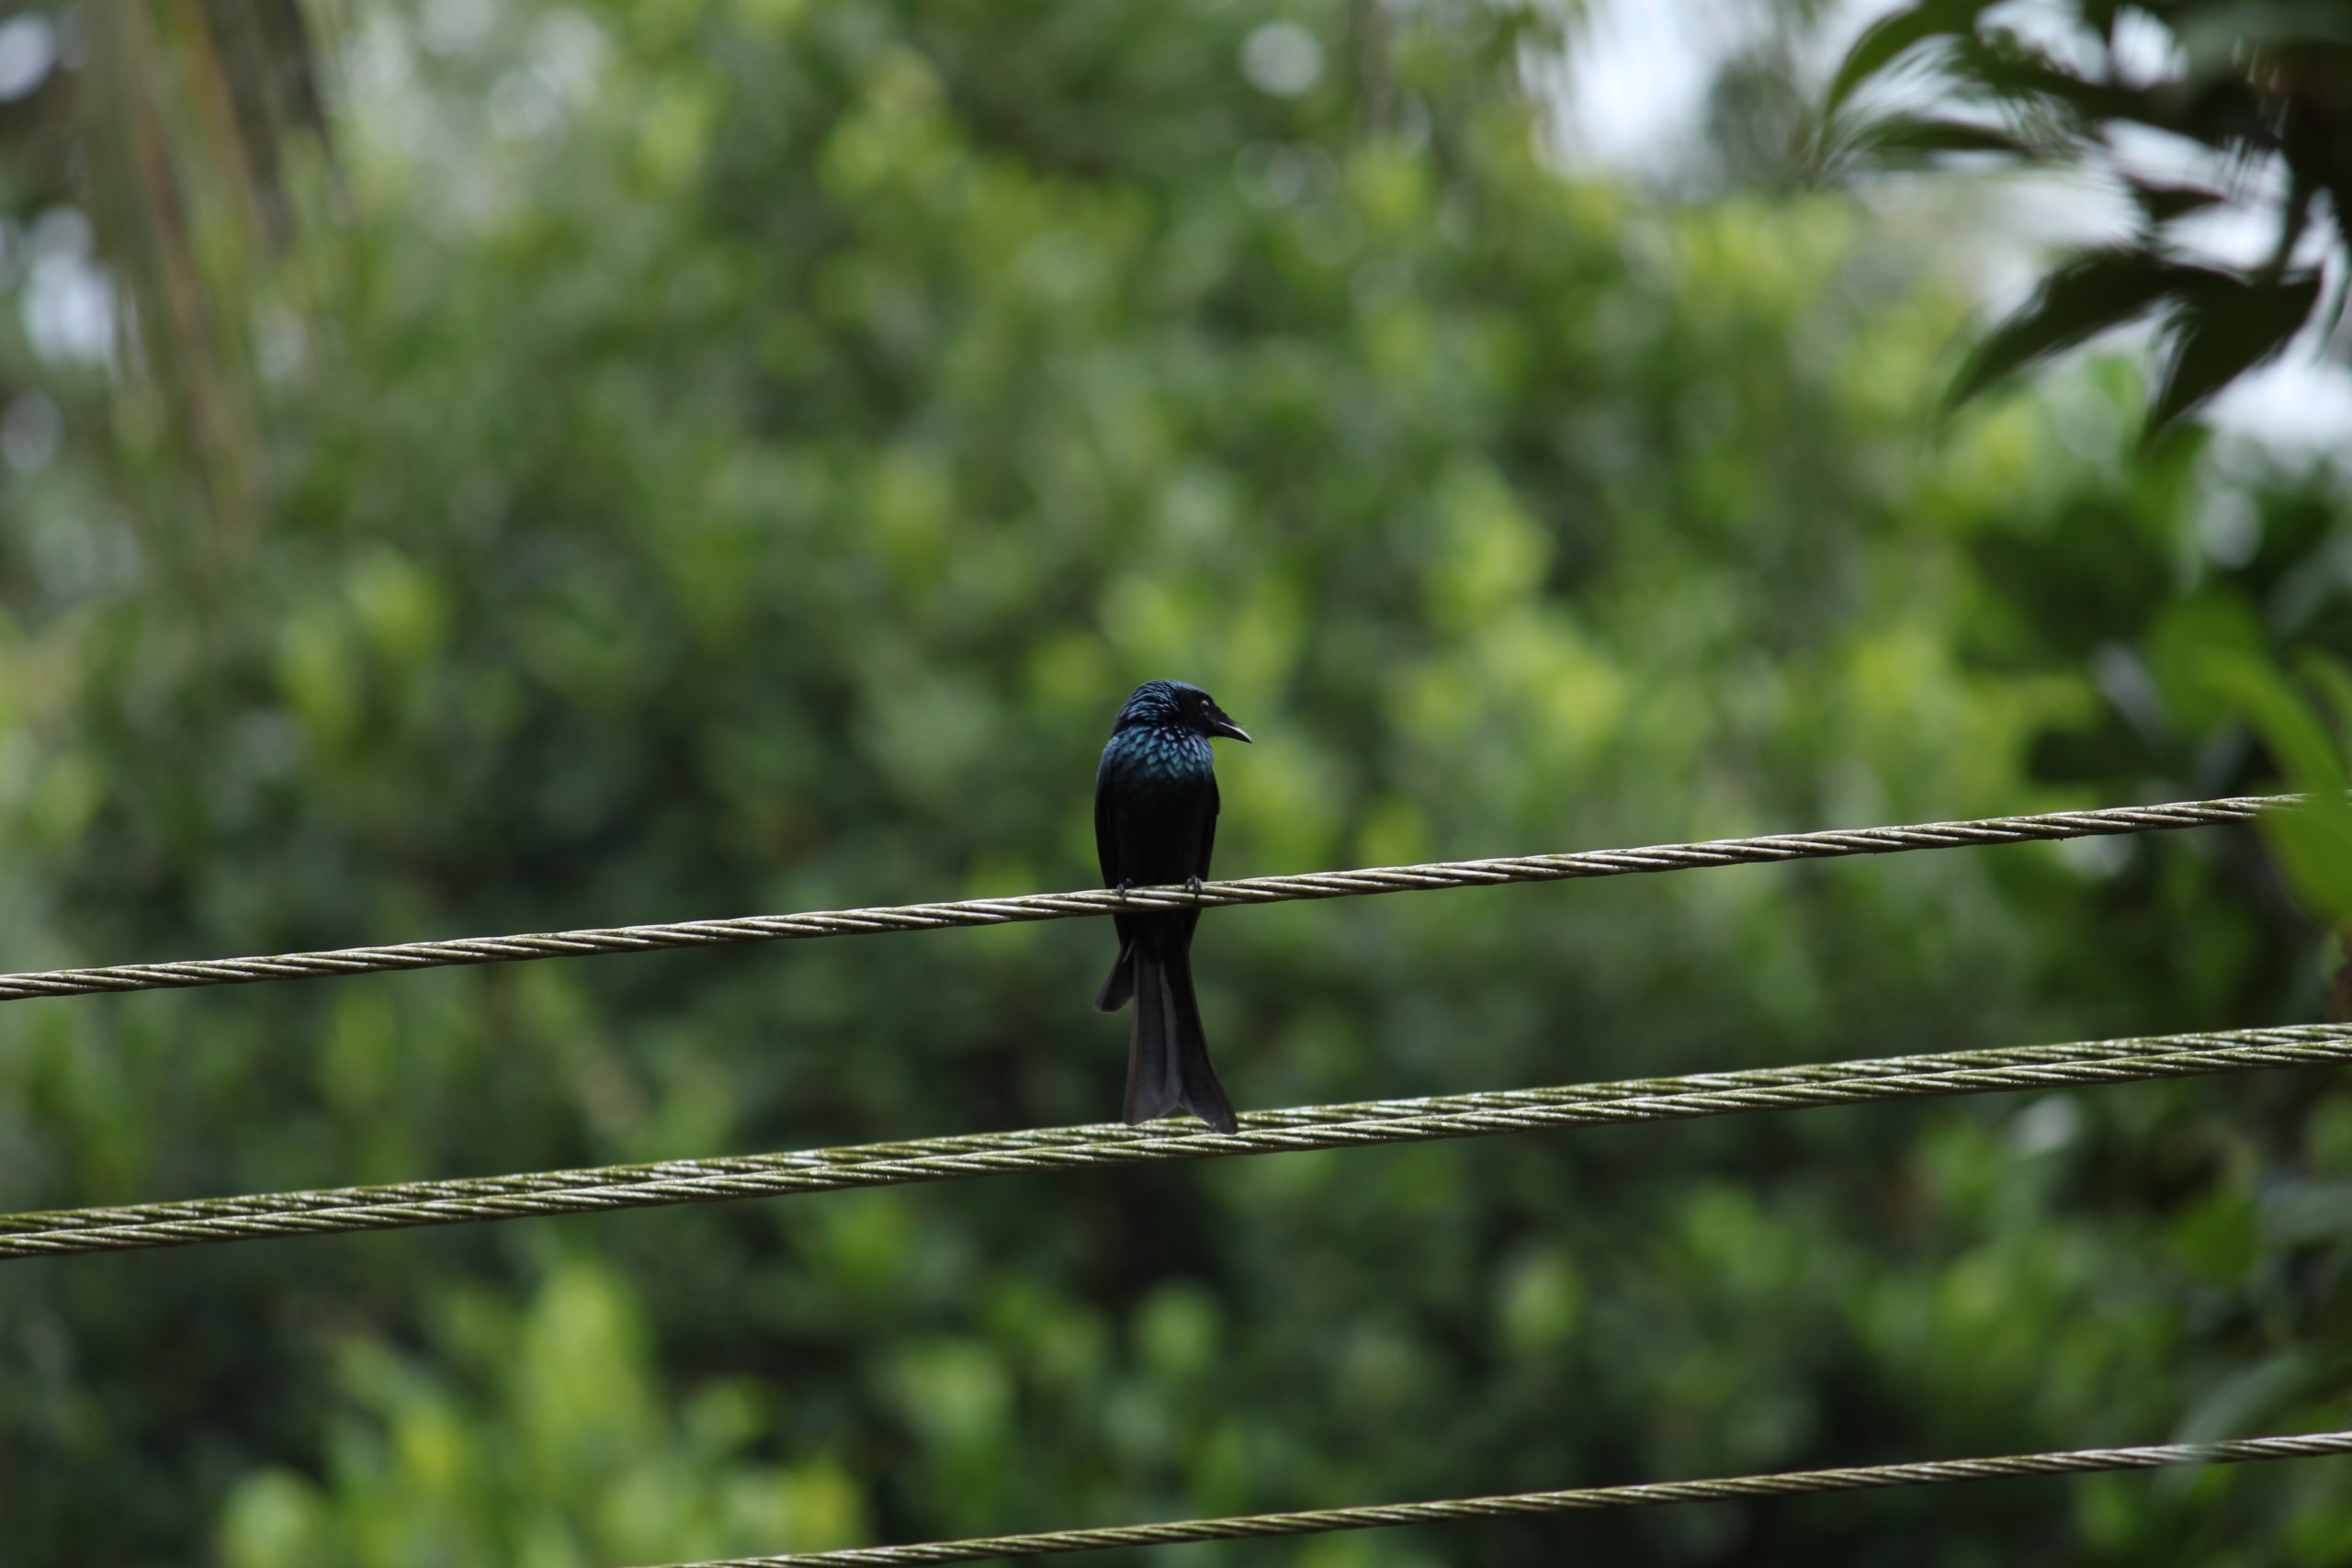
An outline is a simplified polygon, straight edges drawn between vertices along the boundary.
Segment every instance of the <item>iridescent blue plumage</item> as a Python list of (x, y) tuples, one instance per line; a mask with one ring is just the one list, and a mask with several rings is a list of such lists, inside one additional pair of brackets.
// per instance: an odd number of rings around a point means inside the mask
[[(1208, 873), (1219, 804), (1209, 735), (1250, 739), (1204, 691), (1182, 682), (1156, 680), (1136, 689), (1121, 710), (1098, 770), (1095, 813), (1099, 856), (1105, 884), (1121, 888), (1182, 883), (1197, 886)], [(1114, 916), (1122, 946), (1095, 1005), (1108, 1012), (1136, 1000), (1124, 1114), (1131, 1123), (1147, 1121), (1182, 1106), (1227, 1133), (1238, 1125), (1209, 1059), (1190, 970), (1190, 949), (1198, 910)]]

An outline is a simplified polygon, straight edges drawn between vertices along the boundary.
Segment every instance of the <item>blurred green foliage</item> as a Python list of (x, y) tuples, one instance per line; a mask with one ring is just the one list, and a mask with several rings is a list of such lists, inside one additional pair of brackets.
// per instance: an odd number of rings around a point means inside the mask
[(2352, 671), (2341, 660), (2315, 651), (2301, 660), (2301, 683), (2295, 681), (2279, 666), (2224, 635), (2192, 648), (2186, 654), (2202, 671), (2215, 696), (2246, 716), (2295, 789), (2310, 797), (2303, 807), (2264, 822), (2293, 895), (2312, 915), (2344, 936), (2352, 936), (2352, 784), (2337, 736), (2352, 726)]
[(370, 1338), (353, 1341), (339, 1360), (337, 1381), (355, 1410), (325, 1436), (323, 1488), (285, 1472), (257, 1474), (236, 1489), (222, 1532), (228, 1564), (288, 1562), (434, 1563), (640, 1562), (764, 1552), (779, 1539), (847, 1545), (859, 1515), (854, 1483), (820, 1456), (788, 1467), (746, 1461), (741, 1453), (772, 1422), (765, 1386), (738, 1380), (701, 1387), (673, 1415), (660, 1406), (642, 1310), (624, 1283), (595, 1265), (576, 1261), (554, 1267), (524, 1313), (459, 1286), (438, 1303), (432, 1348), (463, 1379), (463, 1386)]
[[(2260, 783), (2267, 765), (2201, 663), (2211, 649), (2352, 648), (2340, 478), (2182, 443), (2134, 459), (2138, 381), (2116, 366), (1976, 412), (1931, 450), (1916, 429), (1963, 301), (1912, 241), (1832, 196), (1659, 207), (1550, 166), (1514, 62), (1554, 42), (1542, 15), (1472, 7), (1002, 6), (617, 0), (610, 4), (352, 7), (338, 133), (354, 209), (252, 286), (302, 294), (261, 353), (259, 512), (225, 532), (141, 396), (34, 330), (73, 225), (20, 212), (0, 254), (0, 420), (13, 430), (0, 535), (0, 931), (10, 968), (1021, 891), (1090, 881), (1091, 769), (1118, 699), (1155, 674), (1206, 683), (1261, 742), (1226, 759), (1220, 870), (1250, 873), (2209, 795)], [(2297, 1428), (2337, 1421), (2352, 1343), (2352, 1098), (2304, 1074), (2086, 1092), (0, 1267), (0, 1481), (14, 1561), (571, 1564), (1804, 1465)], [(12, 1209), (692, 1155), (1102, 1118), (1116, 1104), (1125, 1024), (1089, 1010), (1110, 933), (1066, 924), (6, 1008), (0, 1026), (0, 1190)], [(2327, 951), (2247, 834), (2207, 834), (1234, 911), (1205, 923), (1198, 964), (1226, 1081), (1245, 1107), (2287, 1021), (2322, 1007)], [(1665, 1562), (2334, 1563), (2352, 1544), (2337, 1472), (2301, 1465), (1200, 1551), (1201, 1562)]]

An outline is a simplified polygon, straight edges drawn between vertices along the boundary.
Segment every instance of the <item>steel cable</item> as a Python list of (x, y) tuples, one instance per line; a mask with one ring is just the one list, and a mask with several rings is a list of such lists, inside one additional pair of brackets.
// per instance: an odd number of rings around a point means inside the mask
[(0, 974), (0, 1000), (179, 988), (612, 953), (1047, 920), (1137, 909), (1257, 904), (1457, 887), (1605, 877), (1709, 867), (2174, 830), (2239, 822), (2300, 805), (2305, 797), (2290, 794), (1944, 822), (1209, 882), (1196, 892), (1182, 887), (1095, 889), (949, 902), (415, 942), (311, 953)]
[(1315, 1534), (1408, 1525), (1525, 1517), (1679, 1504), (1729, 1501), (2002, 1479), (2334, 1456), (2352, 1453), (2352, 1430), (2204, 1443), (2070, 1450), (1645, 1483), (1001, 1536), (928, 1543), (727, 1559), (681, 1565), (677, 1568), (896, 1568), (1104, 1550)]
[(345, 1232), (386, 1230), (1035, 1172), (1427, 1141), (1550, 1128), (1645, 1122), (1748, 1112), (2352, 1063), (2352, 1025), (2312, 1025), (1895, 1057), (1736, 1072), (1304, 1108), (1247, 1114), (1238, 1134), (1102, 1125), (973, 1134), (773, 1154), (0, 1216), (0, 1259)]

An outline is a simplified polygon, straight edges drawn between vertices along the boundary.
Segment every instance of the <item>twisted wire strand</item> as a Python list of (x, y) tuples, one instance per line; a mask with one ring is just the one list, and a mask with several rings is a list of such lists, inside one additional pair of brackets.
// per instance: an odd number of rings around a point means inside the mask
[(1726, 1501), (2012, 1478), (2324, 1457), (2352, 1453), (2352, 1430), (2203, 1443), (2069, 1450), (1589, 1488), (1001, 1536), (930, 1543), (726, 1559), (683, 1565), (678, 1568), (896, 1568), (1124, 1548), (1316, 1534), (1418, 1524), (1534, 1517), (1689, 1503)]
[(2266, 1068), (2352, 1065), (2352, 1024), (2300, 1026), (1895, 1057), (1746, 1071), (1250, 1112), (1237, 1134), (1100, 1125), (974, 1134), (793, 1152), (0, 1216), (0, 1259), (237, 1241), (276, 1236), (387, 1230), (1039, 1172), (1439, 1140), (1542, 1129), (1645, 1122), (1770, 1111), (2165, 1078)]
[(0, 1000), (213, 986), (658, 950), (1037, 921), (1134, 910), (1256, 904), (1518, 883), (1595, 878), (1721, 866), (2174, 830), (2239, 822), (2303, 804), (2305, 796), (2256, 796), (1898, 826), (1208, 882), (1197, 893), (1180, 886), (1093, 889), (948, 902), (402, 943), (323, 952), (0, 974)]
[[(1153, 1143), (1172, 1135), (1166, 1129), (1099, 1123), (838, 1146), (775, 1155), (713, 1156), (644, 1164), (322, 1190), (252, 1197), (175, 1201), (0, 1216), (0, 1234), (106, 1227), (185, 1219), (197, 1202), (213, 1215), (311, 1212), (449, 1197), (461, 1187), (467, 1196), (503, 1196), (672, 1180), (682, 1176), (752, 1175), (775, 1170), (782, 1161), (795, 1168), (870, 1165), (967, 1155)], [(1539, 1107), (1949, 1072), (1961, 1069), (2126, 1060), (2250, 1044), (2328, 1045), (2346, 1036), (2336, 1025), (2314, 1025), (2251, 1032), (2198, 1033), (1976, 1050), (1610, 1082), (1250, 1111), (1244, 1119), (1250, 1127), (1296, 1130), (1442, 1112), (1521, 1111)]]

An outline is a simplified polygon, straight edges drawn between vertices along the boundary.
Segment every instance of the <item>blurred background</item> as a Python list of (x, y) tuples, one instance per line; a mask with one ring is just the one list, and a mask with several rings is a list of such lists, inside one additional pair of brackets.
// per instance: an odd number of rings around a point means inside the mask
[[(2341, 785), (2326, 703), (2352, 639), (2345, 370), (2328, 343), (2352, 220), (2352, 73), (2333, 6), (1931, 6), (1917, 25), (1822, 0), (1563, 6), (1453, 0), (14, 0), (0, 39), (0, 957), (17, 969), (1060, 889), (1091, 882), (1091, 773), (1118, 701), (1150, 676), (1206, 684), (1260, 742), (1224, 752), (1220, 872), (1247, 874)], [(2342, 1426), (2352, 1379), (2352, 1089), (2326, 1074), (2272, 1075), (0, 1266), (0, 1506), (10, 1563), (603, 1566), (1167, 1517)], [(9, 1211), (794, 1147), (1105, 1118), (1118, 1105), (1126, 1022), (1091, 1012), (1111, 933), (1073, 921), (912, 937), (18, 1005), (0, 1015), (0, 1207)], [(2329, 1018), (2342, 840), (2230, 831), (1219, 912), (1196, 949), (1211, 1040), (1243, 1109)], [(2352, 1556), (2352, 1496), (2334, 1461), (1189, 1549), (1185, 1563), (1657, 1562), (2338, 1564)]]

